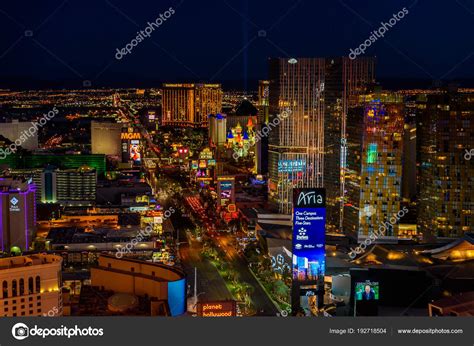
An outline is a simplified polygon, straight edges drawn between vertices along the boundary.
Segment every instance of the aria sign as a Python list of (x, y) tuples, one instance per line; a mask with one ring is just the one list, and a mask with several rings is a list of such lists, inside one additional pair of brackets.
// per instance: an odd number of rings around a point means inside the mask
[(295, 208), (320, 208), (325, 207), (325, 189), (295, 189)]
[(293, 201), (294, 205), (293, 218), (293, 256), (292, 260), (293, 268), (293, 280), (300, 282), (316, 281), (323, 277), (325, 272), (325, 232), (326, 216), (325, 189), (315, 188), (293, 189)]

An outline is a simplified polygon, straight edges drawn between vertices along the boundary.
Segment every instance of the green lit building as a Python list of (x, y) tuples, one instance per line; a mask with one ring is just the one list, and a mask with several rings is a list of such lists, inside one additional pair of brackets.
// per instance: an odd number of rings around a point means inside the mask
[(60, 169), (77, 169), (84, 166), (87, 166), (95, 169), (99, 178), (105, 176), (106, 166), (106, 162), (105, 155), (101, 154), (28, 154), (22, 155), (16, 154), (12, 154), (0, 161), (0, 165), (3, 165), (13, 169), (25, 169), (44, 168), (48, 166), (54, 166)]

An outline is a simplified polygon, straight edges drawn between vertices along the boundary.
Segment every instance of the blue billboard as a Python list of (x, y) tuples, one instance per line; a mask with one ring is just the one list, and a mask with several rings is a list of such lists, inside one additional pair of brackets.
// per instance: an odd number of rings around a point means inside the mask
[(306, 170), (306, 160), (279, 160), (278, 163), (278, 172), (283, 173), (302, 172)]
[(170, 309), (171, 316), (178, 316), (186, 313), (187, 308), (186, 291), (186, 279), (182, 279), (168, 282), (168, 302)]
[(306, 188), (304, 189), (294, 189), (293, 233), (293, 280), (300, 282), (316, 281), (325, 275), (325, 228), (326, 220), (325, 189), (314, 189)]

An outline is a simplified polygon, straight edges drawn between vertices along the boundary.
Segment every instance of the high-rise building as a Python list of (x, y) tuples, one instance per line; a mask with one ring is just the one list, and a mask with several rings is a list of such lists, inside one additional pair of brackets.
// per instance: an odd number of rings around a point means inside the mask
[(36, 225), (36, 207), (35, 186), (33, 182), (21, 179), (9, 178), (0, 178), (0, 251), (9, 252), (14, 248), (27, 251), (29, 250)]
[(209, 114), (209, 136), (210, 144), (215, 147), (221, 148), (225, 145), (226, 141), (226, 120), (227, 116), (224, 114), (217, 113), (219, 114)]
[(324, 84), (324, 77), (325, 63), (324, 59), (314, 58), (291, 59), (275, 58), (269, 61), (270, 92), (269, 96), (270, 110), (269, 127), (272, 123), (272, 128), (269, 132), (269, 196), (272, 202), (276, 202), (281, 213), (289, 214), (292, 209), (292, 192), (295, 187), (323, 187), (324, 159), (324, 101), (318, 92)]
[(393, 217), (400, 212), (403, 150), (404, 118), (404, 100), (401, 94), (387, 92), (378, 92), (374, 94), (361, 95), (359, 104), (349, 109), (347, 132), (347, 165), (345, 177), (347, 189), (344, 218), (344, 229), (347, 234), (356, 236), (360, 242), (375, 234), (378, 242), (396, 241), (398, 237), (398, 219), (393, 222)]
[(369, 57), (362, 57), (352, 60), (347, 57), (325, 58), (325, 81), (316, 92), (323, 96), (325, 108), (324, 113), (324, 144), (325, 148), (324, 167), (324, 183), (327, 193), (327, 229), (331, 231), (342, 231), (346, 187), (344, 178), (347, 167), (347, 138), (346, 133), (348, 108), (357, 103), (357, 96), (368, 92), (368, 88), (375, 83), (375, 58)]
[(109, 122), (103, 122), (91, 121), (91, 140), (92, 154), (102, 154), (114, 156), (121, 156), (121, 142), (122, 124)]
[(430, 241), (439, 238), (460, 238), (466, 233), (474, 231), (474, 157), (470, 154), (474, 148), (474, 93), (449, 90), (435, 94), (427, 95), (424, 100), (420, 98), (418, 102), (419, 111), (417, 115), (417, 142), (419, 159), (419, 215), (418, 224), (425, 240)]
[(258, 105), (261, 106), (269, 106), (269, 92), (270, 82), (267, 80), (259, 80), (258, 97)]
[(62, 285), (61, 273), (62, 265), (62, 259), (60, 256), (40, 254), (35, 255), (0, 258), (0, 283), (1, 287), (0, 298), (0, 316), (5, 317), (42, 316), (63, 316)]
[(52, 178), (56, 183), (56, 197), (58, 202), (62, 205), (93, 205), (96, 199), (97, 174), (95, 169), (85, 166), (78, 169), (64, 170), (59, 170), (51, 173), (53, 174)]
[(44, 153), (24, 156), (22, 162), (17, 162), (15, 168), (21, 168), (17, 166), (25, 168), (42, 168), (48, 165), (56, 166), (61, 169), (77, 169), (83, 166), (91, 167), (95, 169), (99, 177), (103, 177), (105, 175), (106, 165), (106, 160), (105, 155), (101, 154), (58, 154)]
[(222, 112), (222, 90), (220, 84), (195, 84), (191, 83), (183, 84), (172, 84), (168, 83), (163, 85), (162, 100), (162, 125), (167, 126), (167, 125), (183, 127), (208, 127), (208, 116), (211, 114), (217, 114)]
[[(20, 122), (17, 120), (13, 120), (12, 122), (4, 123), (0, 123), (0, 135), (4, 137), (9, 139), (12, 143), (20, 139), (22, 144), (18, 145), (25, 149), (29, 150), (33, 150), (38, 148), (38, 136), (37, 131), (31, 122)], [(33, 131), (29, 131), (30, 127), (36, 130)], [(21, 141), (21, 137), (22, 138), (26, 139)]]
[(43, 196), (44, 192), (43, 188), (44, 184), (43, 177), (43, 169), (39, 168), (34, 168), (32, 169), (9, 169), (4, 171), (3, 174), (6, 177), (10, 177), (18, 179), (24, 179), (28, 180), (31, 179), (35, 186), (36, 190), (36, 203), (41, 203)]
[[(269, 120), (269, 104), (270, 82), (267, 80), (259, 80), (258, 101), (258, 122), (256, 130), (258, 131), (268, 124)], [(269, 148), (268, 137), (263, 137), (256, 143), (258, 156), (256, 159), (257, 173), (266, 175), (268, 172), (268, 156)]]
[(95, 169), (87, 166), (83, 166), (77, 169), (58, 169), (53, 166), (48, 166), (43, 169), (17, 169), (5, 171), (5, 176), (20, 179), (30, 180), (34, 184), (35, 188), (36, 203), (58, 203), (63, 206), (82, 205), (90, 205), (94, 204), (96, 197), (97, 174)]

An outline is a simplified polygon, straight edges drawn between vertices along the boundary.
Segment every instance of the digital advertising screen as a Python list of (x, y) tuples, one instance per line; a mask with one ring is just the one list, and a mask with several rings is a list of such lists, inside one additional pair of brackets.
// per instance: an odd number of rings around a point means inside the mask
[(221, 205), (226, 205), (228, 201), (232, 198), (232, 192), (233, 182), (231, 181), (219, 181), (219, 185), (220, 187), (219, 192), (220, 190), (220, 195)]
[(326, 220), (325, 189), (294, 189), (293, 233), (293, 280), (303, 282), (316, 280), (325, 274), (325, 228)]
[(130, 142), (130, 146), (129, 150), (130, 160), (137, 164), (141, 162), (141, 155), (140, 144), (139, 140), (131, 140)]
[(286, 173), (297, 172), (301, 172), (305, 171), (306, 167), (306, 161), (304, 160), (279, 160), (278, 163), (278, 172)]
[(377, 282), (365, 281), (367, 282), (357, 282), (355, 285), (355, 300), (358, 301), (375, 301), (379, 300), (379, 283)]

